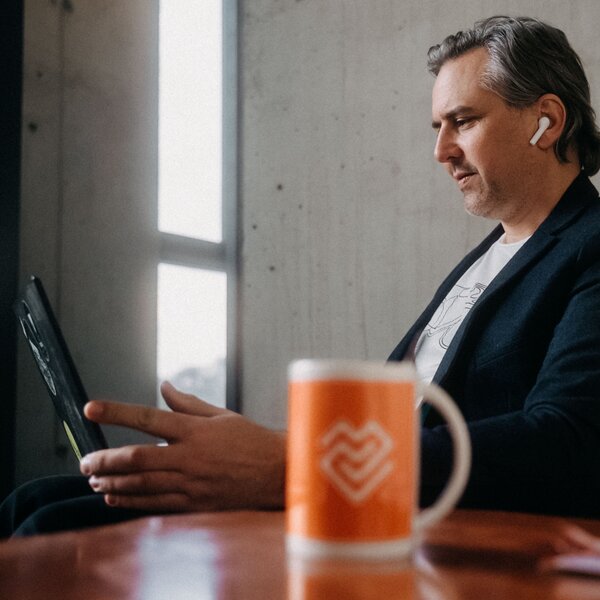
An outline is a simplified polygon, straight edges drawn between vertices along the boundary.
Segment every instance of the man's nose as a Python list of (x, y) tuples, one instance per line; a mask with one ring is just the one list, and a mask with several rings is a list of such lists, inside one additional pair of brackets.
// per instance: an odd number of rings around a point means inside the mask
[(441, 127), (438, 132), (434, 151), (434, 155), (437, 161), (444, 163), (451, 162), (461, 156), (462, 151), (453, 132), (447, 130), (443, 127)]

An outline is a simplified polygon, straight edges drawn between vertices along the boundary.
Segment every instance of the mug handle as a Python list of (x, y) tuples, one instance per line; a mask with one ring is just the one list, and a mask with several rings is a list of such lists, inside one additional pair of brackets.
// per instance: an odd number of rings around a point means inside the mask
[(447, 422), (453, 443), (454, 451), (453, 469), (447, 484), (436, 502), (430, 507), (422, 511), (416, 516), (414, 526), (417, 531), (427, 528), (445, 517), (455, 506), (464, 491), (469, 475), (471, 464), (471, 445), (468, 431), (465, 421), (455, 403), (445, 391), (435, 384), (423, 384), (417, 383), (418, 393), (422, 394), (423, 398), (443, 415)]

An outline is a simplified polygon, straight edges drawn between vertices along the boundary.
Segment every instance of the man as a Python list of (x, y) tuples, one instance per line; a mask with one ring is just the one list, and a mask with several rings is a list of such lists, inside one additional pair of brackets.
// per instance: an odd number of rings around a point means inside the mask
[[(600, 205), (597, 193), (586, 176), (598, 172), (599, 138), (589, 100), (589, 88), (579, 61), (561, 32), (533, 20), (496, 18), (479, 23), (473, 31), (456, 34), (429, 51), (429, 69), (437, 76), (432, 95), (433, 125), (438, 134), (434, 153), (462, 190), (466, 209), (473, 214), (500, 220), (501, 225), (455, 268), (391, 358), (404, 358), (416, 340), (416, 362), (419, 373), (434, 379), (454, 397), (468, 423), (473, 447), (473, 468), (462, 505), (591, 516), (600, 514), (600, 487), (595, 469), (600, 457)], [(439, 490), (450, 469), (451, 447), (447, 432), (434, 415), (427, 415), (422, 435), (423, 497), (428, 499)]]
[[(462, 505), (588, 516), (600, 515), (600, 488), (595, 471), (600, 458), (600, 201), (588, 177), (600, 168), (600, 139), (589, 100), (589, 88), (579, 60), (560, 31), (534, 20), (497, 17), (478, 23), (473, 30), (450, 37), (429, 51), (429, 68), (436, 77), (432, 98), (433, 126), (437, 133), (435, 155), (462, 190), (466, 209), (473, 214), (501, 221), (499, 226), (450, 273), (422, 315), (391, 355), (391, 360), (414, 359), (422, 379), (436, 381), (453, 395), (468, 423), (473, 447), (473, 468)], [(91, 402), (85, 409), (90, 420), (136, 428), (169, 441), (167, 447), (133, 446), (96, 452), (81, 460), (81, 470), (97, 495), (81, 495), (82, 478), (72, 482), (71, 492), (53, 485), (51, 493), (31, 487), (18, 491), (4, 508), (12, 529), (22, 533), (52, 530), (66, 514), (83, 514), (81, 502), (93, 502), (102, 523), (149, 512), (282, 507), (284, 502), (285, 434), (263, 428), (234, 413), (218, 409), (164, 384), (161, 390), (172, 412), (107, 402)], [(422, 501), (427, 504), (440, 490), (448, 476), (452, 452), (447, 429), (434, 413), (427, 413), (422, 432)], [(91, 524), (85, 515), (67, 526)]]

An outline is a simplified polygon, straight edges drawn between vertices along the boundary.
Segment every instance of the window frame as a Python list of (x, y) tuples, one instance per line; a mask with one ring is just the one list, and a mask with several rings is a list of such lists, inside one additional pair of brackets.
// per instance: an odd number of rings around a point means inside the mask
[(221, 199), (222, 221), (222, 242), (215, 242), (159, 231), (160, 241), (158, 263), (224, 272), (226, 276), (227, 294), (226, 319), (227, 324), (226, 357), (226, 408), (240, 412), (239, 381), (240, 366), (238, 334), (238, 275), (239, 271), (238, 254), (239, 241), (238, 226), (238, 64), (238, 0), (222, 0), (222, 41), (223, 45), (222, 80), (223, 91), (222, 124), (222, 194)]

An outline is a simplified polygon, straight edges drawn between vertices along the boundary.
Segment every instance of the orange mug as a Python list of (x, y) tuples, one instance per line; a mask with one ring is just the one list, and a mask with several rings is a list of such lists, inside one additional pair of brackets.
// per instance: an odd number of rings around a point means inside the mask
[[(463, 492), (469, 475), (471, 460), (471, 447), (465, 422), (456, 406), (447, 393), (434, 384), (424, 385), (419, 382), (413, 365), (409, 363), (377, 363), (365, 361), (302, 360), (291, 363), (288, 373), (289, 395), (286, 491), (286, 544), (289, 552), (298, 556), (353, 558), (380, 558), (406, 556), (414, 546), (415, 533), (440, 520), (453, 509)], [(421, 396), (446, 418), (454, 447), (454, 464), (448, 483), (434, 505), (418, 513), (419, 417), (418, 400)]]

